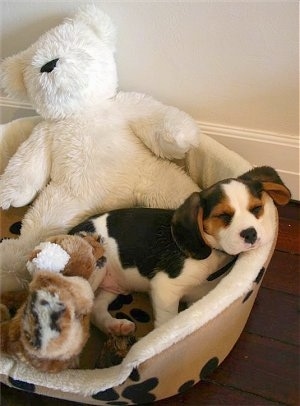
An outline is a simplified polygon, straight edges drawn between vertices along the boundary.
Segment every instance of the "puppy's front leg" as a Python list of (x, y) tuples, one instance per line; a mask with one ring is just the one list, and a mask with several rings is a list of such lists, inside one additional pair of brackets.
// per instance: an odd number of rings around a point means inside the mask
[(107, 334), (111, 334), (119, 336), (122, 335), (129, 335), (135, 331), (135, 324), (127, 319), (117, 319), (111, 316), (111, 315), (108, 311), (108, 307), (118, 295), (104, 290), (100, 290), (94, 302), (91, 319), (93, 324), (101, 330)]
[(155, 320), (155, 327), (158, 327), (165, 323), (178, 314), (178, 308), (180, 299), (182, 295), (181, 286), (175, 285), (177, 284), (172, 284), (172, 280), (165, 274), (161, 272), (156, 276), (155, 276), (151, 282), (151, 295), (154, 314)]

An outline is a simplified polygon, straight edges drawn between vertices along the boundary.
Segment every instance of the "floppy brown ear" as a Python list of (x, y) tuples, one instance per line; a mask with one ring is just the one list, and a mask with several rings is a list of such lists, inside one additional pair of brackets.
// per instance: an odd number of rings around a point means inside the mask
[(288, 203), (291, 197), (291, 194), (288, 188), (287, 188), (274, 168), (266, 166), (258, 167), (253, 169), (238, 178), (247, 181), (257, 181), (261, 183), (263, 190), (267, 192), (277, 205), (284, 205)]
[(171, 225), (173, 237), (177, 245), (186, 255), (196, 259), (205, 259), (210, 255), (212, 250), (206, 243), (202, 237), (198, 224), (198, 214), (200, 207), (200, 194), (197, 191), (187, 198), (183, 204), (176, 210), (173, 216)]
[(291, 194), (289, 190), (284, 184), (280, 184), (271, 182), (262, 182), (263, 186), (263, 188), (272, 198), (276, 204), (281, 205), (286, 205), (290, 201), (291, 195)]
[(80, 316), (88, 314), (92, 311), (94, 295), (91, 288), (90, 284), (85, 280), (75, 276), (76, 277), (68, 277), (67, 280), (68, 285), (67, 289), (69, 293), (70, 291), (74, 299), (75, 312), (77, 316)]

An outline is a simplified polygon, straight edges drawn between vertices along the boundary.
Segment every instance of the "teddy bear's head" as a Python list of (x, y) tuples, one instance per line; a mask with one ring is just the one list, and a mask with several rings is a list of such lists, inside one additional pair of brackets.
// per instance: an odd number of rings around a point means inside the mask
[(114, 57), (115, 43), (115, 32), (114, 27), (109, 17), (94, 6), (89, 6), (79, 12), (71, 19), (66, 19), (62, 24), (55, 27), (44, 34), (33, 44), (27, 49), (13, 56), (7, 58), (0, 64), (0, 80), (1, 86), (8, 95), (18, 100), (29, 101), (39, 114), (46, 119), (62, 119), (90, 108), (103, 100), (109, 99), (115, 95), (117, 87), (117, 75)]

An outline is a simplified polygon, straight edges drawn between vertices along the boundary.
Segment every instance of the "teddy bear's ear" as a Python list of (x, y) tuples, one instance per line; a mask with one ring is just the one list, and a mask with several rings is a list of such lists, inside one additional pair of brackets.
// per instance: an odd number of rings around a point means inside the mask
[(11, 97), (15, 99), (24, 101), (28, 101), (26, 89), (23, 75), (24, 69), (26, 62), (26, 50), (13, 56), (6, 58), (0, 65), (0, 87)]
[(109, 16), (102, 11), (94, 5), (90, 5), (85, 7), (80, 9), (80, 10), (75, 16), (74, 21), (80, 21), (84, 23), (91, 28), (102, 41), (113, 50), (115, 49), (116, 35), (116, 30)]

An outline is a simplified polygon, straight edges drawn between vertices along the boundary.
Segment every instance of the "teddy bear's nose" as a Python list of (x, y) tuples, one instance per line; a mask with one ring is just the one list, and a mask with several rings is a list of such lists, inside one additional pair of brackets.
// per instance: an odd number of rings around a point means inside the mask
[(57, 62), (59, 59), (60, 58), (55, 58), (57, 59), (54, 59), (42, 66), (40, 70), (41, 73), (45, 72), (49, 73), (53, 71), (52, 70), (56, 67)]

